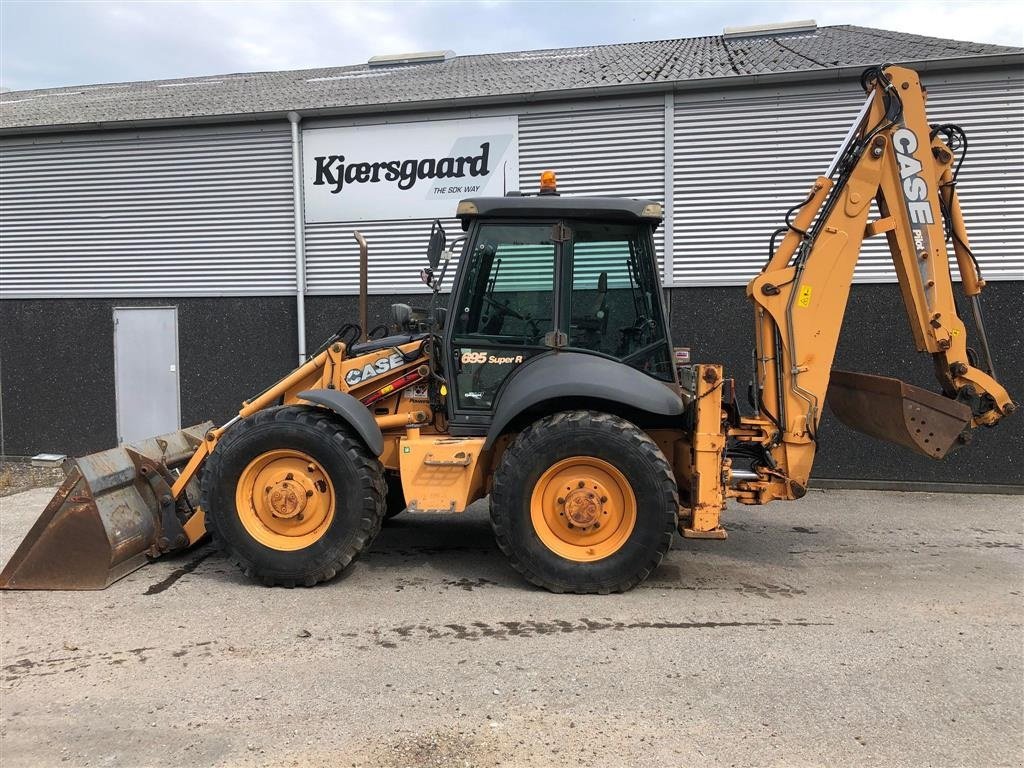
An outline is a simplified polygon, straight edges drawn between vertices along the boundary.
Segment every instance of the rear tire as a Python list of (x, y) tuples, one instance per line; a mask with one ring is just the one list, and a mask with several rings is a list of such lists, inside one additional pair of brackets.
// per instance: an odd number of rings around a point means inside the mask
[(507, 449), (496, 472), (491, 497), (491, 522), (499, 548), (507, 555), (512, 566), (530, 582), (554, 592), (593, 593), (623, 592), (641, 583), (658, 566), (671, 545), (678, 514), (678, 493), (671, 467), (654, 441), (635, 425), (617, 416), (589, 411), (571, 411), (542, 418), (523, 431)]
[(229, 429), (207, 461), (202, 477), (201, 500), (208, 528), (218, 546), (248, 576), (270, 586), (309, 586), (331, 579), (351, 565), (379, 533), (384, 513), (385, 488), (382, 465), (339, 419), (324, 409), (306, 406), (288, 406), (264, 410), (241, 421)]

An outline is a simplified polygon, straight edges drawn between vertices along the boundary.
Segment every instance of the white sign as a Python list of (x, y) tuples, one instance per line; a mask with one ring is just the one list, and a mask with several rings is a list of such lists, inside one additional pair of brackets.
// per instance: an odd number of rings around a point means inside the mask
[(518, 189), (518, 119), (512, 116), (351, 127), (310, 129), (303, 130), (303, 187), (306, 222), (328, 222), (453, 217), (459, 199), (478, 196), (502, 196), (505, 191)]

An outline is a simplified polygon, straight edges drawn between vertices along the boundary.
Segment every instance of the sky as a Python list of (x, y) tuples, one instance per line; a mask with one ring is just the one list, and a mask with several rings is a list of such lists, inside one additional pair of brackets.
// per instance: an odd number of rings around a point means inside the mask
[(0, 0), (0, 88), (12, 90), (274, 70), (297, 69), (364, 63), (372, 55), (445, 49), (467, 54), (715, 35), (730, 26), (813, 19), (820, 25), (853, 24), (954, 39), (1024, 46), (1024, 16), (1015, 2), (861, 1), (700, 2), (643, 0), (612, 2), (506, 0), (391, 2), (237, 2), (205, 0), (162, 2)]

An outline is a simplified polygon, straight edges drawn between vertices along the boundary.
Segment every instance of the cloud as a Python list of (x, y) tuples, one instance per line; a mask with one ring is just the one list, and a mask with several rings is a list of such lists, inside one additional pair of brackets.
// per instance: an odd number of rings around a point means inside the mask
[(18, 89), (194, 76), (250, 71), (314, 68), (365, 62), (372, 55), (420, 50), (451, 49), (462, 54), (715, 35), (726, 26), (815, 18), (819, 24), (857, 24), (932, 36), (1024, 46), (1024, 23), (1014, 4), (1001, 2), (808, 2), (801, 0), (773, 3), (741, 2), (500, 2), (261, 2), (111, 2), (69, 3), (46, 0), (3, 0), (0, 4), (0, 86)]
[(877, 2), (871, 3), (834, 1), (829, 3), (797, 4), (821, 25), (850, 24), (888, 29), (933, 37), (1016, 46), (1024, 46), (1024, 18), (1017, 3), (990, 2), (986, 3), (974, 2)]

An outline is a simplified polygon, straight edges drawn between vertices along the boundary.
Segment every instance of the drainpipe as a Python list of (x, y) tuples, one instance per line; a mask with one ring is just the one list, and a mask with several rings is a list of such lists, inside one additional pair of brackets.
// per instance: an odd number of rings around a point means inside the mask
[(306, 362), (306, 342), (304, 297), (306, 284), (306, 270), (304, 244), (304, 220), (302, 190), (302, 174), (299, 124), (302, 116), (293, 111), (286, 114), (291, 127), (293, 179), (293, 198), (295, 241), (296, 293), (296, 303), (298, 343), (298, 362), (300, 366)]
[(665, 94), (664, 112), (664, 200), (662, 230), (664, 239), (663, 286), (667, 287), (674, 285), (674, 175), (674, 117), (675, 99), (674, 92), (670, 91)]

